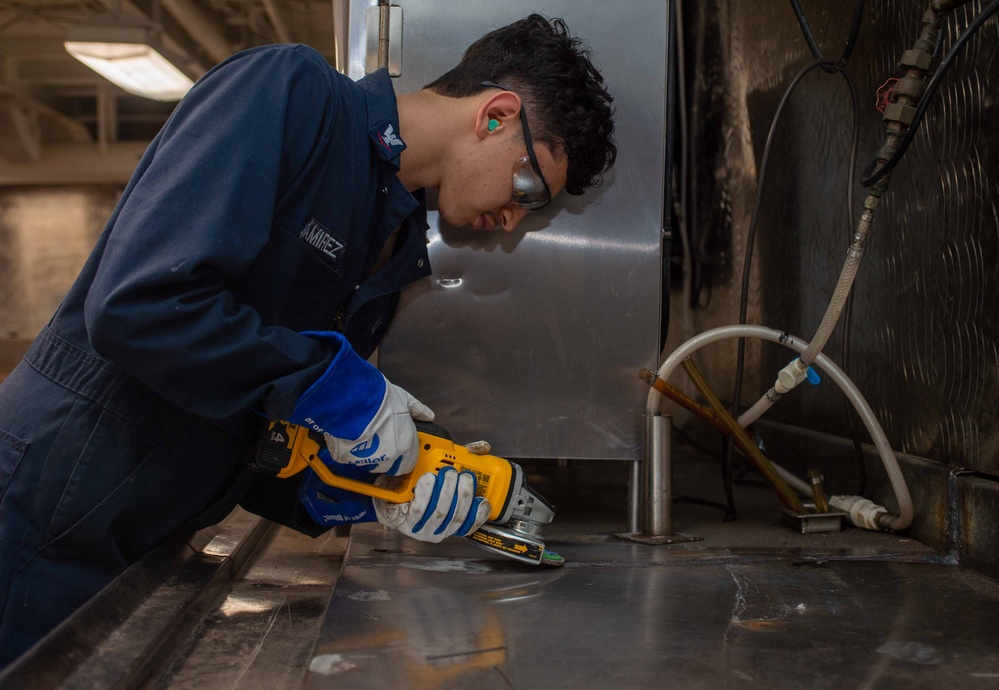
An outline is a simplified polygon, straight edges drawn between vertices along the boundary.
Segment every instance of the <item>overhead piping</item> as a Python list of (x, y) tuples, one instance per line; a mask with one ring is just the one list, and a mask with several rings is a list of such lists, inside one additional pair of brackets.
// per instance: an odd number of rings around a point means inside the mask
[(180, 26), (198, 43), (215, 62), (219, 62), (229, 57), (234, 52), (216, 21), (212, 20), (193, 0), (160, 0), (163, 6)]
[(291, 37), (286, 24), (276, 4), (275, 0), (261, 0), (264, 8), (275, 30), (279, 42), (284, 43), (292, 43)]

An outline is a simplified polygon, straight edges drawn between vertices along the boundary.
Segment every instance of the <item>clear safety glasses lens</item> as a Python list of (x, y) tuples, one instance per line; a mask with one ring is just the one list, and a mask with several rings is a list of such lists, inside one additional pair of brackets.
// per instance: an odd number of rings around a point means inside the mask
[(529, 156), (524, 156), (515, 163), (513, 174), (513, 203), (518, 206), (530, 210), (537, 210), (548, 204), (551, 199), (549, 191), (544, 181), (534, 169)]

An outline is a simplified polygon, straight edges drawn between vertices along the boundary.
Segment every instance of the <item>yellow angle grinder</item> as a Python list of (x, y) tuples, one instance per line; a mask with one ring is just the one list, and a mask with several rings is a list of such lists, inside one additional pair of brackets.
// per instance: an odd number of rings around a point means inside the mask
[(492, 507), (489, 519), (481, 528), (467, 537), (475, 544), (487, 550), (524, 562), (559, 567), (564, 564), (564, 558), (545, 548), (540, 529), (554, 519), (554, 507), (528, 485), (522, 469), (518, 464), (497, 456), (474, 454), (462, 445), (456, 445), (446, 430), (436, 424), (416, 421), (420, 448), (415, 468), (393, 488), (385, 488), (334, 474), (317, 455), (325, 443), (321, 434), (285, 421), (270, 422), (259, 444), (253, 465), (256, 470), (281, 478), (291, 477), (310, 466), (327, 485), (395, 503), (412, 501), (416, 483), (422, 475), (449, 465), (460, 471), (467, 470), (475, 475), (477, 482), (476, 495), (487, 499)]

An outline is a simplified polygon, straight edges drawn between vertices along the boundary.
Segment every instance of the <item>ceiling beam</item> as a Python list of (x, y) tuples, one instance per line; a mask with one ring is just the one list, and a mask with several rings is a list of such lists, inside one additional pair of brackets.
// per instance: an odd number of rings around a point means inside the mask
[(103, 154), (96, 143), (48, 145), (43, 147), (37, 160), (23, 163), (6, 163), (0, 167), (0, 186), (31, 185), (126, 184), (134, 171), (149, 142), (111, 142)]
[(225, 36), (224, 25), (217, 21), (192, 0), (161, 0), (162, 5), (179, 25), (200, 45), (214, 62), (219, 62), (230, 56), (234, 51)]

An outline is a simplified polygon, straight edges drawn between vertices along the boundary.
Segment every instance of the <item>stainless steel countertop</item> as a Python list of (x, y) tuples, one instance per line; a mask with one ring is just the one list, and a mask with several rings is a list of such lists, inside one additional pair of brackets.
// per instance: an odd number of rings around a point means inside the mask
[[(332, 533), (315, 541), (240, 513), (182, 545), (187, 557), (145, 559), (1, 677), (0, 687), (309, 688), (641, 688), (663, 686), (686, 688), (985, 687), (999, 678), (999, 582), (956, 566), (953, 559), (906, 537), (848, 529), (841, 533), (802, 535), (781, 527), (777, 502), (768, 488), (736, 484), (741, 520), (723, 524), (719, 509), (686, 500), (674, 505), (676, 530), (705, 538), (697, 543), (652, 547), (616, 539), (624, 525), (625, 463), (545, 464), (530, 469), (531, 483), (557, 505), (557, 518), (545, 535), (548, 545), (567, 558), (561, 570), (525, 565), (491, 554), (460, 538), (435, 545), (413, 541), (372, 523), (351, 528), (349, 538)], [(678, 492), (716, 501), (720, 490), (717, 464), (681, 451), (674, 471)]]

